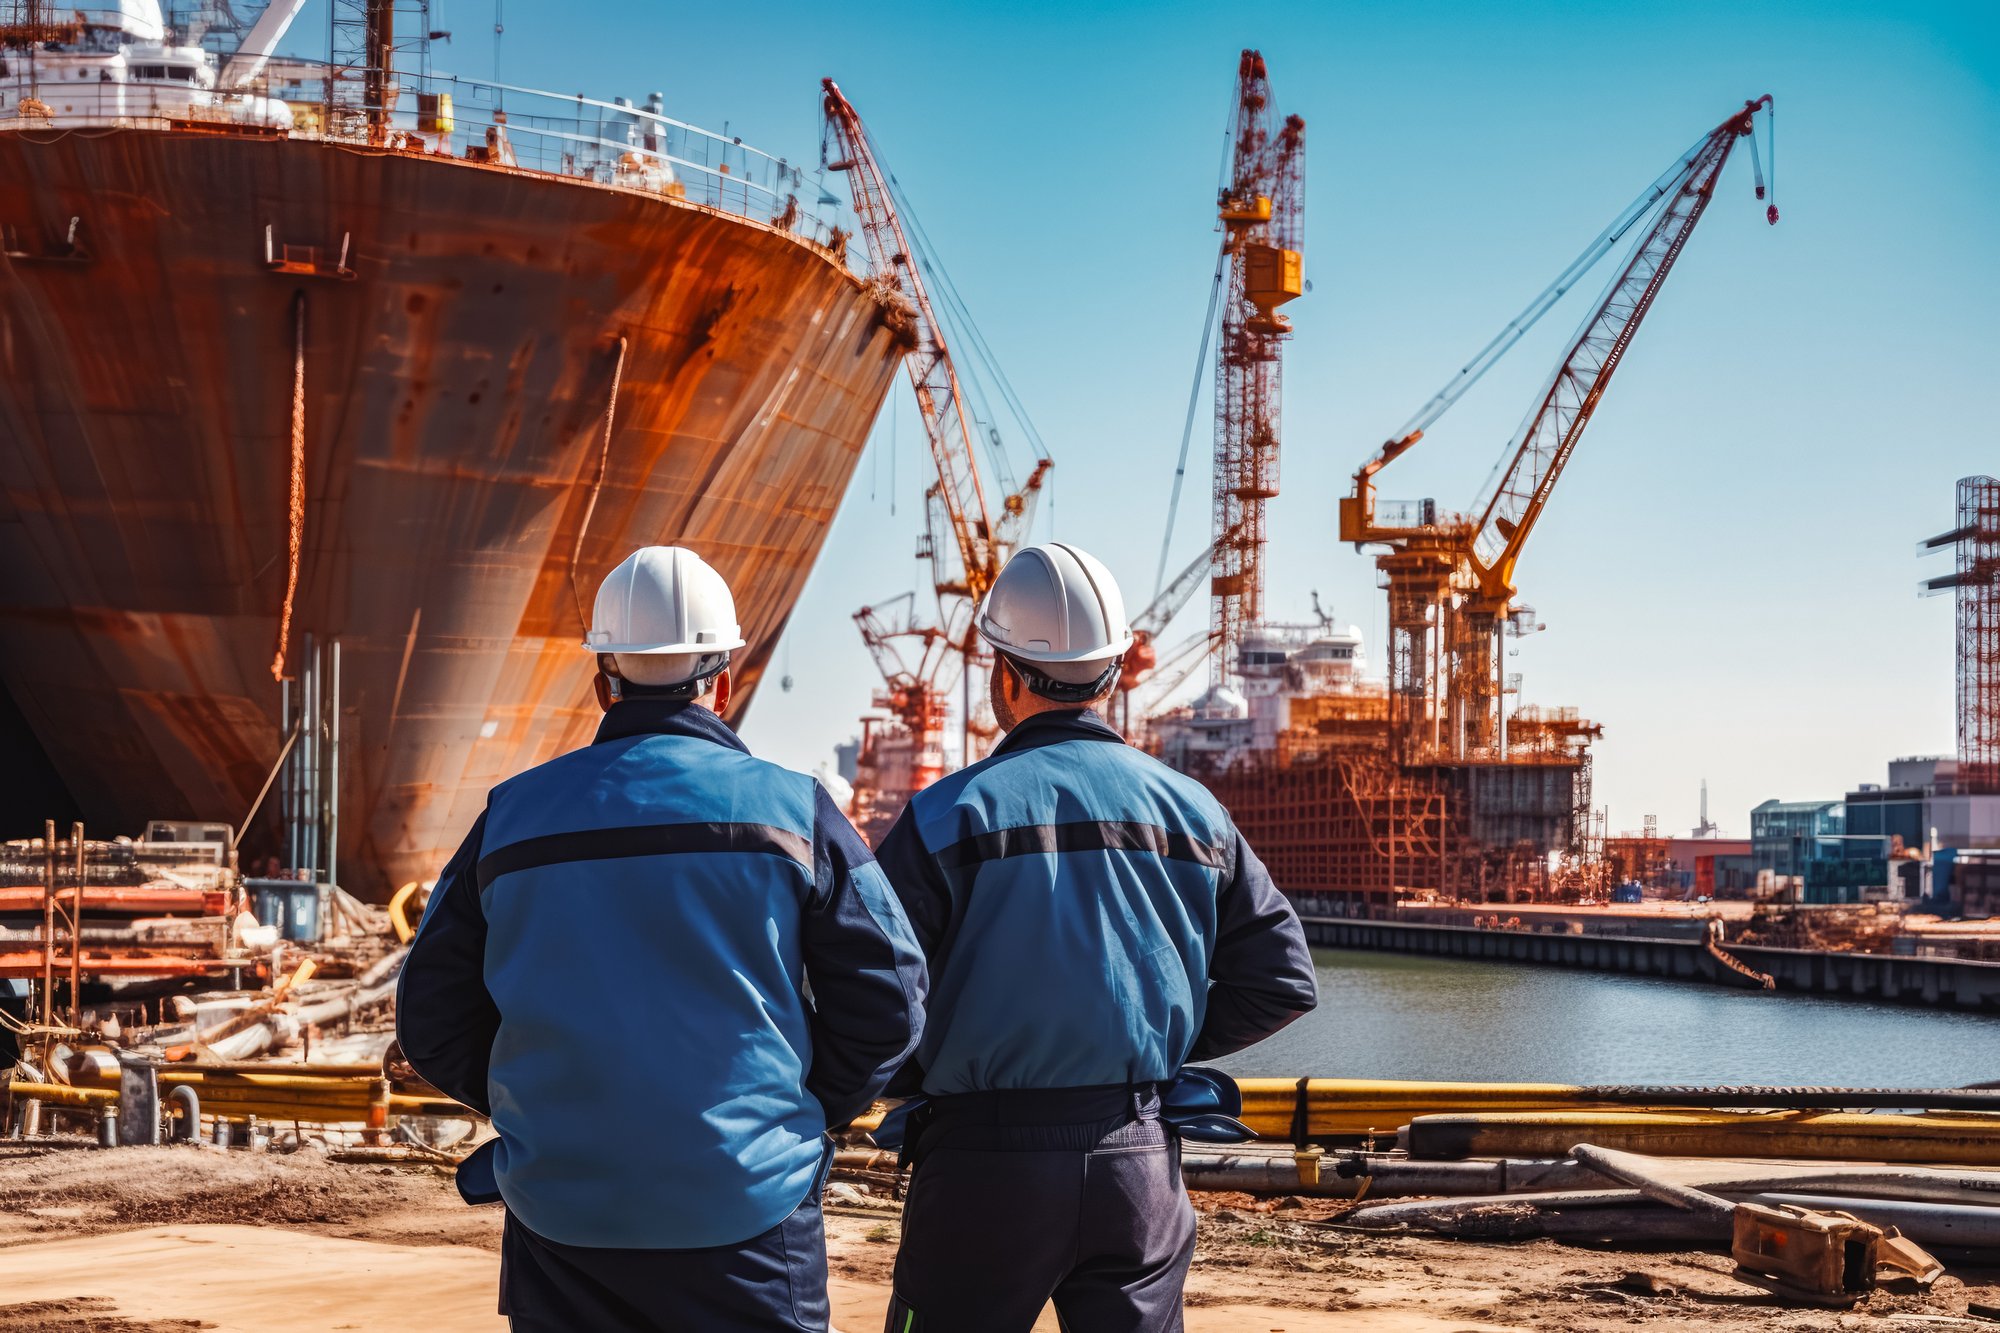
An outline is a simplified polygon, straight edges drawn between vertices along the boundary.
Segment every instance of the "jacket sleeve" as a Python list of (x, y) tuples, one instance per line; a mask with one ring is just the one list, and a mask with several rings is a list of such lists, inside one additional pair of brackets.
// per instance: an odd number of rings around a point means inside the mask
[(485, 823), (484, 812), (435, 883), (417, 934), (410, 946), (397, 985), (397, 1038), (405, 1057), (422, 1077), (451, 1097), (485, 1115), (490, 1115), (488, 1076), (492, 1046), (501, 1017), (483, 979), (487, 928), (479, 900), (476, 870)]
[(813, 1000), (811, 1065), (805, 1085), (823, 1106), (829, 1128), (844, 1125), (865, 1109), (915, 1047), (921, 1034), (923, 1007), (928, 981), (924, 960), (903, 912), (865, 844), (822, 788), (816, 790), (814, 851), (815, 884), (804, 922), (804, 957)]
[(913, 805), (906, 806), (882, 841), (876, 857), (907, 918), (928, 964), (934, 967), (951, 926), (952, 902), (949, 888), (935, 858), (929, 854), (917, 832)]
[(1299, 919), (1245, 839), (1237, 831), (1228, 877), (1218, 897), (1218, 933), (1210, 964), (1210, 981), (1205, 1020), (1190, 1057), (1197, 1060), (1220, 1058), (1265, 1039), (1317, 1006), (1315, 971)]

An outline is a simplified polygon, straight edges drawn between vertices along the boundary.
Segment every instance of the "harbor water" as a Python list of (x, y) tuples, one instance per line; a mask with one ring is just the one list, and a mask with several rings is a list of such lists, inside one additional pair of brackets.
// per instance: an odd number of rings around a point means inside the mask
[(1709, 985), (1517, 964), (1315, 949), (1321, 1002), (1317, 1010), (1275, 1037), (1220, 1064), (1236, 1075), (1597, 1083), (1738, 1083), (1944, 1087), (2000, 1079), (2000, 1018), (1959, 1011), (1728, 989)]

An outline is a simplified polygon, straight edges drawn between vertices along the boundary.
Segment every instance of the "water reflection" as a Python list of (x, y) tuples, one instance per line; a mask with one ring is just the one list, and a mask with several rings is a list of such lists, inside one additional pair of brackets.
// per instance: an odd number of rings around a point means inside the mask
[(1659, 980), (1517, 965), (1316, 949), (1321, 999), (1319, 1010), (1267, 1042), (1220, 1063), (1238, 1075), (1539, 1081), (1949, 1086), (2000, 1078), (2000, 1020), (1970, 1013), (1759, 993)]

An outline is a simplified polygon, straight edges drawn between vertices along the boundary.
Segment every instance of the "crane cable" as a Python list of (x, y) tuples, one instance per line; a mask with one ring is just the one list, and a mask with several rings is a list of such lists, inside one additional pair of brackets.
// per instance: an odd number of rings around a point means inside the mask
[[(1039, 433), (969, 311), (952, 278), (939, 259), (936, 247), (893, 172), (885, 172), (885, 187), (917, 252), (915, 259), (931, 282), (936, 296), (941, 297), (940, 313), (953, 327), (953, 334), (964, 334), (963, 348), (974, 353), (970, 361), (954, 355), (954, 366), (965, 372), (976, 368), (992, 377), (993, 385), (1041, 458), (1050, 456)], [(989, 456), (1004, 490), (1013, 491), (1008, 461), (997, 449), (991, 435), (981, 432)], [(991, 413), (984, 403), (984, 387), (978, 376), (960, 375), (970, 381), (968, 392), (982, 401), (974, 406)], [(872, 152), (874, 147), (871, 135), (868, 143)]]
[(1156, 576), (1155, 602), (1164, 591), (1172, 539), (1185, 478), (1194, 420), (1207, 367), (1209, 354), (1226, 267), (1228, 251), (1226, 238), (1219, 246), (1193, 381), (1191, 386)]
[[(1215, 271), (1212, 279), (1208, 309), (1187, 410), (1157, 570), (1153, 601), (1157, 602), (1165, 588), (1173, 533), (1184, 482), (1195, 412), (1204, 378), (1228, 256), (1227, 233), (1219, 244)], [(1229, 187), (1234, 145), (1233, 135), (1226, 129), (1222, 136), (1223, 146), (1217, 168), (1217, 194), (1218, 200)], [(1232, 87), (1230, 105), (1234, 107), (1236, 90)]]

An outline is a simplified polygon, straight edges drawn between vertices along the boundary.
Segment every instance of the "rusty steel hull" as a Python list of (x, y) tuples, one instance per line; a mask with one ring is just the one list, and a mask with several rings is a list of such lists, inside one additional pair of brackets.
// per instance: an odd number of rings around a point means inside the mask
[[(0, 217), (16, 240), (0, 263), (0, 678), (94, 830), (136, 831), (148, 818), (242, 818), (281, 748), (279, 691), (271, 672), (287, 578), (295, 313), (304, 301), (305, 505), (290, 667), (306, 633), (342, 644), (342, 880), (369, 895), (435, 874), (497, 781), (587, 740), (596, 717), (577, 601), (635, 544), (680, 540), (701, 549), (733, 583), (749, 646), (739, 657), (738, 699), (747, 704), (816, 555), (897, 367), (897, 351), (865, 286), (826, 251), (777, 230), (649, 194), (443, 159), (272, 137), (128, 130), (64, 135), (0, 135)], [(319, 247), (320, 273), (275, 271), (266, 261), (266, 229), (276, 245)], [(625, 349), (608, 452), (601, 435), (623, 338)]]

